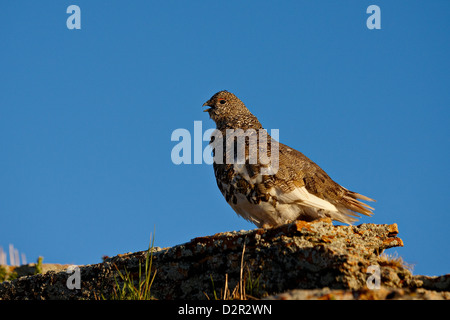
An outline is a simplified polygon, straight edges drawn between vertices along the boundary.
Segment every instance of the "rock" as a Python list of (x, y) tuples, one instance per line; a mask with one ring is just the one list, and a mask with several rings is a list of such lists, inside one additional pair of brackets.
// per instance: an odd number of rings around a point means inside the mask
[(421, 288), (417, 289), (395, 288), (382, 286), (380, 289), (372, 290), (366, 288), (357, 290), (331, 289), (330, 288), (314, 289), (296, 289), (277, 295), (267, 297), (266, 300), (450, 300), (450, 292), (442, 292), (427, 290)]
[[(404, 245), (399, 237), (397, 225), (362, 224), (358, 226), (334, 226), (329, 218), (313, 222), (298, 221), (275, 228), (220, 233), (210, 236), (196, 238), (187, 243), (168, 248), (153, 248), (152, 259), (152, 271), (156, 273), (151, 289), (152, 296), (158, 299), (205, 299), (238, 297), (242, 294), (248, 297), (275, 299), (388, 299), (392, 298), (437, 299), (449, 299), (449, 275), (435, 278), (422, 276), (413, 276), (409, 269), (398, 259), (390, 259), (380, 254), (386, 249)], [(143, 251), (111, 257), (99, 264), (80, 266), (81, 289), (69, 289), (66, 284), (70, 275), (65, 271), (57, 272), (51, 271), (44, 274), (23, 277), (0, 284), (0, 299), (97, 299), (111, 297), (116, 284), (117, 270), (126, 271), (138, 279), (139, 265), (144, 266), (147, 252)], [(369, 270), (378, 270), (381, 282), (379, 289), (370, 290), (367, 282), (375, 276)]]
[[(15, 273), (14, 277), (19, 277), (32, 275), (36, 274), (36, 264), (34, 263), (29, 263), (31, 264), (27, 264), (18, 266), (0, 266), (0, 267), (4, 268), (5, 272), (9, 274)], [(54, 264), (43, 264), (41, 265), (42, 271), (42, 273), (45, 273), (49, 271), (53, 271), (58, 272), (66, 269), (70, 265)]]

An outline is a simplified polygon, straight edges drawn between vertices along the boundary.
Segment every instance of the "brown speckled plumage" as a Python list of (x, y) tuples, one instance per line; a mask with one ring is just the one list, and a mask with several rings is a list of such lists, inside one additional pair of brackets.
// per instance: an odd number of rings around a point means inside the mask
[[(249, 146), (252, 136), (258, 144), (261, 149), (260, 140), (258, 135), (263, 128), (258, 120), (234, 94), (226, 91), (220, 91), (211, 97), (204, 105), (210, 107), (206, 110), (222, 135), (213, 135), (210, 142), (214, 146), (222, 145), (224, 150), (222, 161), (215, 160), (213, 165), (218, 187), (231, 207), (240, 215), (260, 227), (265, 226), (277, 226), (297, 219), (309, 221), (325, 217), (329, 217), (335, 220), (347, 223), (351, 223), (357, 220), (358, 213), (370, 216), (373, 208), (357, 199), (375, 201), (369, 198), (348, 190), (335, 182), (316, 164), (300, 152), (281, 143), (278, 144), (278, 151), (279, 167), (275, 174), (261, 174), (261, 169), (269, 167), (265, 163), (249, 161), (251, 154)], [(236, 161), (236, 149), (233, 155), (229, 154), (231, 148), (226, 148), (228, 139), (236, 139), (227, 134), (230, 129), (243, 129), (246, 135), (245, 144), (245, 163), (241, 165), (228, 161), (227, 155)], [(267, 156), (270, 157), (272, 143), (278, 143), (268, 135), (267, 142)]]

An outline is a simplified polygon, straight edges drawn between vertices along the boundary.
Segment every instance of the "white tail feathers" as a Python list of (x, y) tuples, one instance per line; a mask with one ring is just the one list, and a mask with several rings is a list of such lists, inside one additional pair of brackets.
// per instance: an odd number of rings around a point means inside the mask
[(374, 208), (358, 200), (359, 199), (370, 201), (375, 201), (372, 199), (345, 189), (346, 194), (339, 203), (334, 203), (318, 197), (309, 192), (305, 187), (299, 187), (288, 193), (283, 193), (279, 188), (274, 188), (270, 191), (271, 195), (276, 197), (280, 204), (298, 205), (300, 217), (313, 220), (318, 218), (327, 217), (340, 222), (351, 224), (360, 218), (359, 214), (371, 216), (373, 213)]

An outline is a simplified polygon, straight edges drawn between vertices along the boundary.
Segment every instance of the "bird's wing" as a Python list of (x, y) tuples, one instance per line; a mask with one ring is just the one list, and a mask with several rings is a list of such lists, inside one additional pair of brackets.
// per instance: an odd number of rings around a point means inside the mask
[(295, 196), (303, 200), (305, 204), (322, 209), (333, 211), (337, 210), (347, 215), (357, 216), (354, 212), (370, 216), (373, 208), (357, 199), (368, 201), (375, 201), (370, 198), (349, 190), (341, 186), (330, 178), (324, 170), (300, 152), (294, 149), (279, 143), (280, 167), (276, 176), (286, 181), (294, 181), (294, 186), (289, 187), (296, 191), (291, 196)]

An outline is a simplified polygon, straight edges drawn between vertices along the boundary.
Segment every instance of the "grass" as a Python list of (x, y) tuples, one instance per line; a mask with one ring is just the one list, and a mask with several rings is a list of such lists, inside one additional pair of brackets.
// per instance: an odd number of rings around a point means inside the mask
[(408, 270), (412, 273), (414, 268), (414, 264), (411, 264), (404, 261), (402, 257), (399, 256), (397, 252), (396, 252), (388, 254), (384, 253), (379, 256), (379, 262), (381, 266), (390, 266), (396, 268), (404, 268)]
[[(225, 279), (224, 288), (220, 290), (219, 294), (217, 293), (212, 275), (210, 276), (212, 285), (213, 295), (214, 300), (254, 300), (258, 299), (257, 297), (261, 296), (259, 279), (260, 275), (255, 278), (252, 273), (249, 267), (245, 265), (244, 260), (245, 246), (245, 242), (244, 244), (241, 257), (240, 274), (239, 281), (235, 287), (231, 290), (228, 285), (228, 274), (225, 274)], [(204, 292), (205, 295), (208, 300), (212, 299)], [(244, 269), (246, 270), (246, 274), (244, 274)]]
[[(125, 268), (122, 273), (116, 265), (115, 266), (118, 276), (114, 276), (115, 283), (112, 296), (109, 299), (116, 300), (152, 300), (156, 299), (151, 294), (151, 287), (156, 276), (156, 270), (152, 272), (153, 251), (154, 245), (154, 237), (153, 237), (146, 253), (146, 257), (144, 267), (141, 262), (139, 262), (138, 271), (138, 278), (134, 280), (133, 273)], [(101, 296), (104, 300), (105, 296)]]
[(34, 275), (43, 273), (43, 265), (42, 267), (43, 261), (43, 257), (41, 256), (39, 256), (35, 267), (35, 270)]
[(16, 272), (8, 272), (8, 271), (5, 267), (0, 265), (0, 283), (4, 281), (10, 281), (16, 279), (18, 276)]

